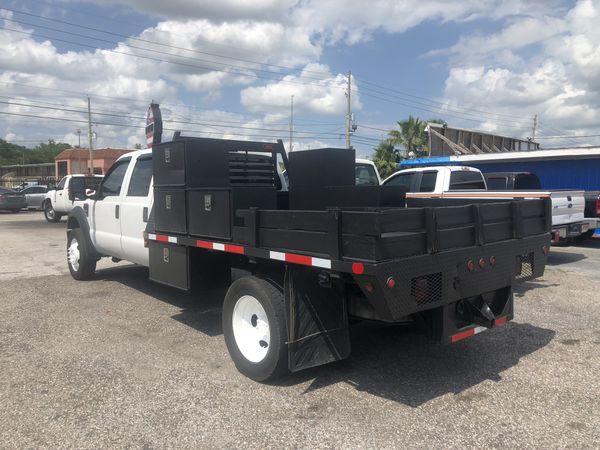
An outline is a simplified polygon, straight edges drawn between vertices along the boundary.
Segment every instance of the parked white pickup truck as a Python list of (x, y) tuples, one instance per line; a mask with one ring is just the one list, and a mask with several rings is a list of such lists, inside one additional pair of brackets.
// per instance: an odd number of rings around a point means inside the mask
[(552, 202), (552, 227), (553, 243), (557, 243), (561, 240), (574, 238), (588, 231), (589, 224), (584, 220), (585, 200), (583, 191), (554, 190), (550, 191), (531, 190), (511, 191), (488, 191), (485, 179), (480, 170), (472, 167), (462, 166), (432, 166), (401, 170), (384, 180), (382, 184), (406, 186), (408, 198), (427, 198), (436, 197), (448, 199), (453, 198), (461, 198), (488, 199), (505, 198), (509, 199), (520, 198), (527, 199), (531, 198), (550, 197)]
[(53, 223), (60, 221), (63, 215), (67, 215), (73, 208), (75, 198), (72, 194), (77, 191), (85, 192), (86, 189), (92, 190), (96, 190), (103, 177), (100, 175), (68, 175), (63, 177), (55, 188), (47, 192), (41, 206), (47, 221)]

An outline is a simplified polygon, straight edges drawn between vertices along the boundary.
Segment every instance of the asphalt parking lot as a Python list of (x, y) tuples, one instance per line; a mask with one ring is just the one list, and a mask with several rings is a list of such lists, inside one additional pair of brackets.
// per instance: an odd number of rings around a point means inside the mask
[(220, 326), (220, 292), (212, 292), (198, 298), (150, 283), (145, 269), (122, 263), (101, 262), (95, 281), (77, 282), (70, 277), (65, 260), (65, 222), (48, 224), (40, 212), (0, 213), (0, 448), (111, 447), (154, 448), (242, 448), (473, 447), (600, 448), (600, 241), (552, 249), (545, 277), (519, 286), (515, 301), (515, 321), (449, 347), (429, 342), (412, 328), (360, 326), (353, 331), (353, 355), (346, 361), (298, 373), (274, 384), (257, 384), (239, 374), (227, 354)]

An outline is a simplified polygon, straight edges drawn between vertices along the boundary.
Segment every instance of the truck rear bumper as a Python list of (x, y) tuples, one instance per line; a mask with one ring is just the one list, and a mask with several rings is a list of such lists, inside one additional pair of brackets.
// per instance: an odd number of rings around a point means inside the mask
[(570, 223), (552, 227), (552, 243), (555, 244), (559, 242), (563, 239), (573, 238), (577, 237), (591, 229), (597, 228), (597, 223), (595, 222), (599, 219), (590, 219), (586, 218), (585, 220), (578, 222)]
[[(388, 321), (396, 321), (412, 314), (469, 299), (490, 295), (503, 289), (510, 289), (515, 281), (531, 279), (541, 276), (544, 271), (550, 239), (549, 235), (540, 235), (521, 239), (506, 241), (408, 258), (379, 264), (376, 276), (364, 275), (355, 275), (355, 280), (381, 319)], [(496, 311), (496, 317), (503, 311)]]

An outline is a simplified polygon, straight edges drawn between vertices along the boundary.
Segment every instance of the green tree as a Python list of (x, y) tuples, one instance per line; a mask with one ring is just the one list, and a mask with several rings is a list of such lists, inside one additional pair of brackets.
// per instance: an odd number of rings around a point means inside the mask
[(24, 152), (29, 152), (29, 149), (23, 146), (12, 144), (0, 138), (0, 165), (21, 164)]
[(135, 149), (137, 150), (142, 149), (142, 145), (140, 143), (136, 143), (134, 146)]
[(25, 154), (25, 162), (30, 164), (41, 163), (45, 163), (54, 162), (54, 158), (61, 152), (66, 149), (71, 148), (71, 145), (64, 143), (57, 143), (53, 140), (48, 140), (48, 143), (42, 143), (36, 146), (32, 150)]
[(377, 167), (382, 179), (387, 177), (398, 170), (398, 164), (402, 158), (401, 157), (398, 150), (394, 148), (394, 144), (389, 140), (382, 140), (375, 149), (373, 157), (373, 161)]
[(405, 149), (406, 158), (413, 154), (418, 157), (423, 151), (426, 146), (425, 134), (425, 130), (427, 123), (419, 119), (411, 116), (406, 120), (397, 122), (400, 129), (398, 130), (391, 130), (389, 133), (389, 139), (392, 144), (397, 145), (402, 145)]

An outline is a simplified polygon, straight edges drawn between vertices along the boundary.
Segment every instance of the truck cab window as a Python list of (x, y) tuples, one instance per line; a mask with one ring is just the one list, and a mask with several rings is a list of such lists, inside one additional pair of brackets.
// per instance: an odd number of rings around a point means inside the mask
[(479, 171), (472, 171), (458, 170), (452, 172), (450, 176), (450, 182), (449, 189), (450, 191), (463, 190), (486, 190), (486, 185), (482, 175)]
[(403, 173), (396, 176), (388, 180), (385, 184), (391, 186), (404, 186), (408, 192), (410, 192), (412, 181), (416, 173), (412, 172), (413, 173)]
[(356, 163), (355, 170), (355, 185), (377, 185), (379, 184), (375, 170), (372, 165), (360, 163)]
[(423, 172), (420, 185), (419, 192), (434, 192), (437, 178), (437, 172), (433, 171), (428, 172)]
[(58, 185), (57, 184), (56, 189), (57, 191), (62, 190), (64, 189), (66, 182), (67, 177), (63, 177), (65, 178), (62, 178)]
[(144, 157), (137, 160), (132, 174), (127, 194), (127, 196), (142, 197), (146, 197), (148, 194), (153, 173), (152, 157)]
[(119, 196), (127, 167), (129, 163), (129, 158), (116, 163), (111, 169), (104, 179), (104, 180), (101, 186), (101, 190), (102, 196)]

